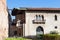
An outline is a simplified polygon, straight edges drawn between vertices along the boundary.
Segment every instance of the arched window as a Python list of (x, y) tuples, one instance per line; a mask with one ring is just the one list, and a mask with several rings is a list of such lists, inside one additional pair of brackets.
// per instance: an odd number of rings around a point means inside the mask
[(39, 14), (39, 19), (41, 17)]
[(36, 19), (37, 21), (44, 20), (44, 16), (42, 15), (36, 15)]
[(41, 20), (41, 15), (37, 15), (39, 16), (38, 19)]
[(55, 21), (57, 21), (57, 15), (55, 15)]
[(38, 19), (38, 15), (36, 15), (36, 21)]
[(44, 16), (42, 14), (42, 20), (44, 20)]

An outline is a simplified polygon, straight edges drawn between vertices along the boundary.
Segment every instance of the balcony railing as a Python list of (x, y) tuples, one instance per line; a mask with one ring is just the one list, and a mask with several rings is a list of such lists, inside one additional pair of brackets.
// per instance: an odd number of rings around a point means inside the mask
[(45, 21), (47, 20), (33, 20), (33, 23), (36, 24), (45, 24)]

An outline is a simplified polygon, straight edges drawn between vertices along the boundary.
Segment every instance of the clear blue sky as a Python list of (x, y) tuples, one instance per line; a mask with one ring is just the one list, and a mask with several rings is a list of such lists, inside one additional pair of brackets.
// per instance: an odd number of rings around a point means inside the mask
[[(49, 8), (60, 8), (60, 0), (7, 0), (7, 5), (9, 9), (11, 9), (21, 7), (40, 7), (38, 8), (42, 7), (46, 8), (44, 7)], [(11, 17), (14, 19), (16, 17)]]
[(60, 0), (7, 0), (7, 4), (8, 8), (12, 8), (11, 9), (15, 7), (52, 7), (56, 8), (60, 7)]

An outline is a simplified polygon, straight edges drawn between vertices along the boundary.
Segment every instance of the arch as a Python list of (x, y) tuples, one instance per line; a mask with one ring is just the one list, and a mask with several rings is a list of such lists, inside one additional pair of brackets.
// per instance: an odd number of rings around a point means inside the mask
[(36, 30), (36, 34), (44, 34), (44, 31), (42, 27), (40, 26), (38, 26)]

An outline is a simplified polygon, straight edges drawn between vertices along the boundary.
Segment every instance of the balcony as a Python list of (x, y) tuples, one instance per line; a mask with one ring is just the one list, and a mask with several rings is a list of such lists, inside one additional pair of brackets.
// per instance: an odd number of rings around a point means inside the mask
[(33, 20), (33, 24), (45, 24), (45, 21), (47, 20)]
[(23, 22), (19, 19), (18, 18), (16, 25), (16, 27), (21, 28), (23, 27)]

